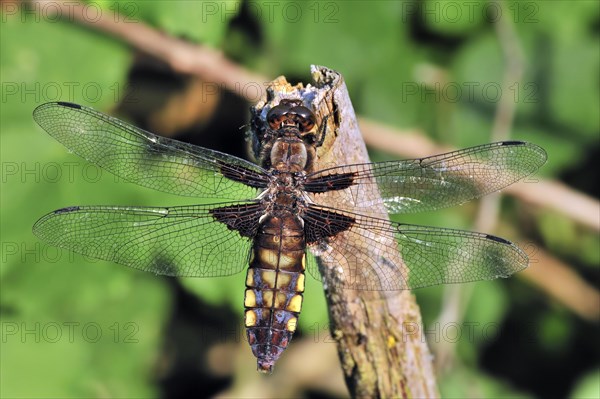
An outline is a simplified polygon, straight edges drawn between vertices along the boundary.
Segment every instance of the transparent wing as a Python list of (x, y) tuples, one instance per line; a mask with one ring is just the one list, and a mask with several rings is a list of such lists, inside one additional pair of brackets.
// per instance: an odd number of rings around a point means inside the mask
[[(450, 229), (401, 224), (355, 214), (344, 213), (354, 218), (355, 222), (350, 229), (329, 240), (323, 240), (311, 247), (314, 254), (321, 257), (325, 264), (337, 269), (337, 278), (326, 283), (333, 284), (337, 283), (348, 289), (376, 291), (387, 291), (412, 289), (441, 284), (470, 282), (508, 276), (527, 267), (528, 259), (525, 253), (514, 244), (501, 238), (486, 234)], [(320, 281), (319, 273), (313, 262), (308, 264), (309, 272)], [(335, 226), (335, 217), (328, 221)], [(347, 223), (347, 219), (343, 218), (340, 223)]]
[(54, 102), (41, 105), (34, 110), (33, 117), (41, 127), (70, 150), (89, 161), (130, 182), (143, 186), (178, 195), (198, 197), (230, 199), (236, 200), (254, 198), (258, 187), (266, 185), (264, 170), (257, 165), (230, 155), (158, 136), (86, 107), (75, 104), (60, 102)]
[[(248, 258), (251, 241), (223, 223), (216, 222), (211, 212), (215, 209), (228, 209), (227, 206), (234, 205), (253, 207), (255, 202), (245, 202), (168, 208), (97, 206), (88, 206), (64, 208), (46, 215), (36, 222), (33, 228), (34, 234), (50, 245), (61, 247), (90, 257), (111, 261), (138, 269), (162, 275), (186, 277), (205, 277), (224, 276), (237, 273), (247, 267)], [(238, 218), (246, 218), (253, 221), (258, 216), (247, 213)]]
[(483, 145), (425, 158), (377, 163), (348, 165), (324, 169), (307, 176), (307, 187), (313, 186), (313, 192), (319, 192), (319, 185), (346, 187), (337, 191), (328, 191), (322, 195), (334, 197), (328, 204), (340, 204), (345, 210), (368, 214), (382, 200), (389, 213), (408, 213), (432, 210), (457, 205), (501, 189), (533, 173), (544, 164), (547, 158), (546, 152), (540, 147), (530, 143), (515, 141), (509, 141)]

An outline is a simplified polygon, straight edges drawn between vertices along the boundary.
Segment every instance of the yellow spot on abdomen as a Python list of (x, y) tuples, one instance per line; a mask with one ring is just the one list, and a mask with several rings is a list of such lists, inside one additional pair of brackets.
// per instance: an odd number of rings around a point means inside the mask
[(273, 291), (269, 290), (264, 290), (262, 293), (262, 300), (263, 298), (262, 306), (265, 307), (272, 307), (273, 301)]
[(286, 327), (287, 331), (292, 332), (293, 332), (296, 330), (297, 322), (297, 318), (295, 317), (291, 317), (286, 324)]
[(277, 288), (288, 288), (291, 280), (292, 275), (288, 273), (279, 273), (279, 274), (277, 278)]
[(287, 295), (286, 297), (285, 293), (277, 291), (279, 292), (276, 293), (275, 304), (274, 302), (274, 307), (278, 309), (283, 309), (285, 305), (287, 300)]
[(254, 270), (253, 268), (249, 268), (247, 272), (246, 282), (246, 286), (253, 287), (255, 287), (254, 280)]
[(292, 297), (289, 302), (286, 309), (289, 311), (298, 313), (301, 311), (302, 303), (302, 299), (303, 301), (302, 295), (297, 294)]
[(257, 306), (256, 301), (256, 296), (254, 290), (250, 289), (246, 289), (245, 293), (244, 302), (244, 306), (247, 307), (252, 308)]
[(304, 274), (299, 274), (297, 280), (295, 290), (297, 292), (304, 292), (305, 288), (305, 278)]
[(264, 284), (271, 288), (275, 288), (276, 272), (273, 270), (265, 270), (261, 272), (261, 277), (263, 281)]
[(247, 327), (251, 327), (256, 325), (257, 319), (256, 314), (254, 310), (247, 310), (245, 313), (245, 326)]

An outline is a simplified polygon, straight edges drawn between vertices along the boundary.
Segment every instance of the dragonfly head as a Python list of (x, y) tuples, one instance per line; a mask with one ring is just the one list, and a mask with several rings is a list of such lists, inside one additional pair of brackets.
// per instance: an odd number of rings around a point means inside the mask
[(267, 121), (271, 129), (278, 130), (288, 127), (296, 128), (301, 136), (312, 131), (316, 123), (316, 118), (312, 111), (308, 108), (302, 105), (302, 100), (284, 99), (276, 106), (270, 109), (267, 115)]

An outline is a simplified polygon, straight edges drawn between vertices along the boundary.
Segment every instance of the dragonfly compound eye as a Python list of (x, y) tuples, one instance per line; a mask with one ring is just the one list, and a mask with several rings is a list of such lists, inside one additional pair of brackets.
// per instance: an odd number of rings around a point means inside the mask
[(296, 106), (290, 109), (290, 113), (293, 113), (295, 116), (295, 121), (300, 129), (303, 133), (311, 130), (314, 126), (316, 122), (316, 119), (313, 113), (307, 108), (303, 106)]
[(267, 117), (267, 121), (272, 129), (279, 129), (281, 125), (286, 118), (286, 116), (290, 111), (290, 107), (287, 105), (281, 104), (274, 107), (268, 112)]

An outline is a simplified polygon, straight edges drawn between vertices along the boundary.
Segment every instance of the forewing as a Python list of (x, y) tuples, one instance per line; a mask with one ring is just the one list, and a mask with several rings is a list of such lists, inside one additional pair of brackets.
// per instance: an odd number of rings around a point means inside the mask
[[(325, 169), (307, 176), (307, 186), (314, 192), (327, 192), (323, 194), (334, 198), (327, 203), (335, 203), (349, 211), (369, 214), (383, 202), (389, 213), (408, 213), (433, 210), (457, 205), (501, 189), (533, 173), (546, 162), (546, 152), (540, 147), (530, 143), (515, 141), (493, 143), (420, 159), (364, 164), (347, 165)], [(317, 202), (320, 194), (314, 196)]]
[[(157, 274), (184, 277), (204, 277), (225, 276), (237, 273), (246, 267), (251, 241), (226, 225), (215, 220), (211, 211), (215, 209), (235, 205), (258, 208), (257, 203), (251, 202), (194, 206), (172, 207), (167, 208), (96, 206), (71, 207), (58, 210), (44, 216), (33, 227), (34, 234), (50, 245), (61, 247), (91, 257), (110, 261)], [(260, 212), (247, 212), (239, 220), (240, 224), (255, 222), (260, 216)]]
[(230, 155), (155, 135), (119, 120), (86, 107), (75, 104), (60, 102), (42, 104), (34, 110), (33, 117), (41, 127), (70, 150), (89, 161), (132, 183), (170, 193), (185, 196), (230, 199), (236, 200), (254, 198), (258, 187), (264, 187), (267, 183), (264, 170), (257, 165)]
[[(462, 283), (506, 277), (527, 267), (528, 259), (524, 252), (511, 242), (491, 235), (459, 230), (401, 224), (354, 214), (346, 213), (342, 221), (352, 216), (356, 222), (347, 230), (334, 237), (311, 246), (313, 253), (321, 258), (324, 264), (336, 269), (336, 278), (327, 284), (338, 284), (347, 289), (378, 291), (389, 291), (420, 288), (433, 285), (453, 283)], [(309, 264), (309, 272), (319, 280), (318, 272), (315, 267)]]

